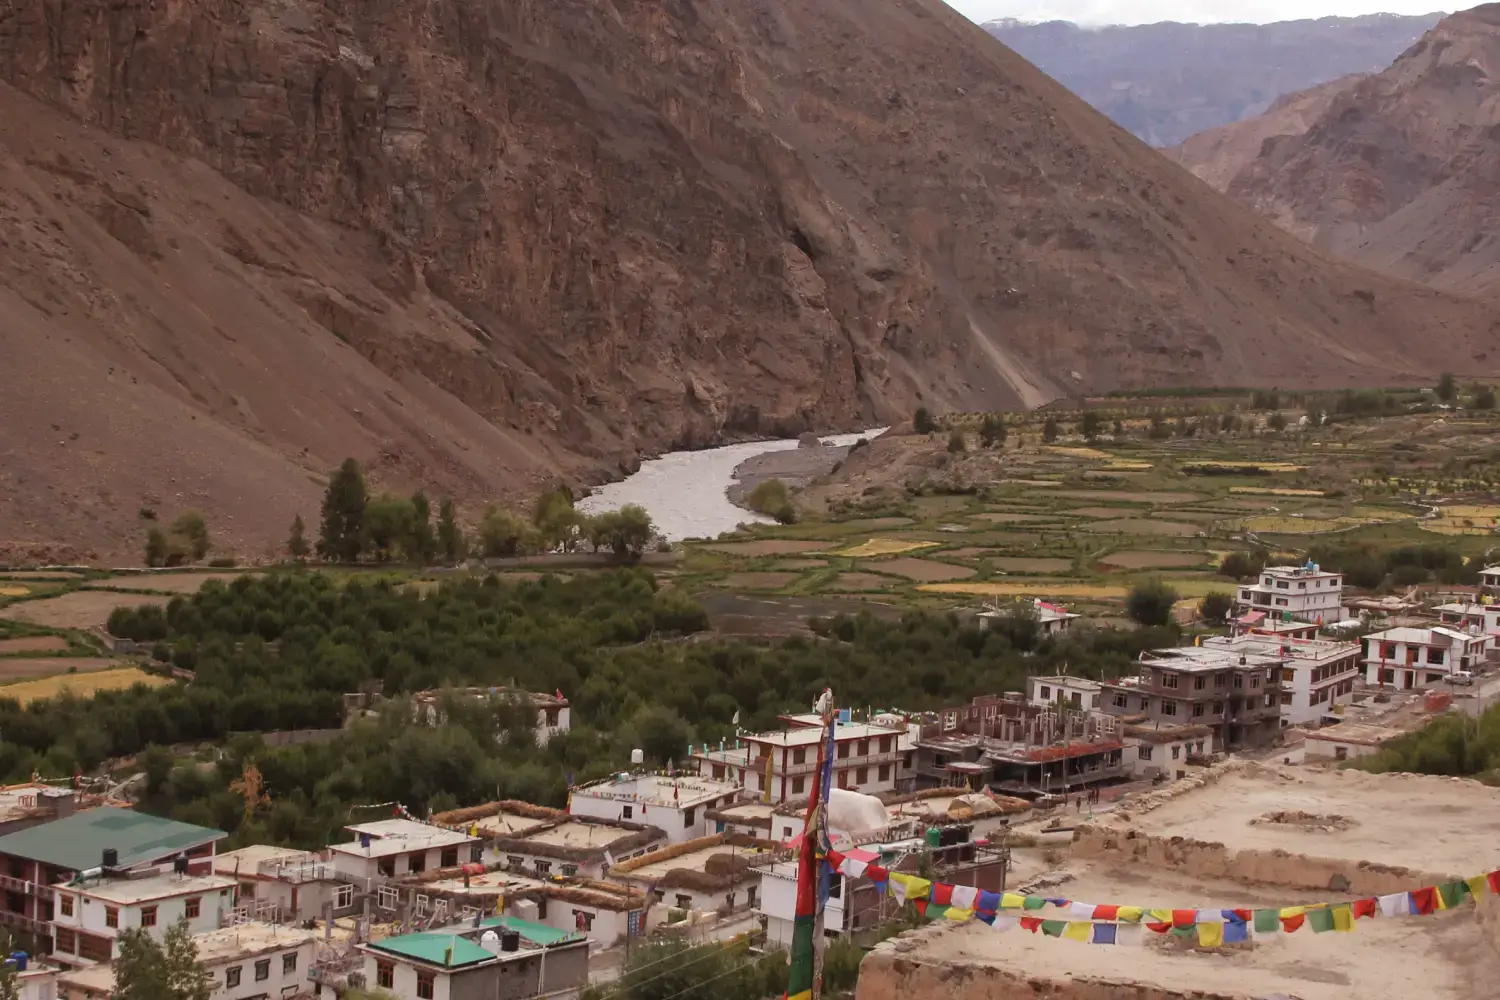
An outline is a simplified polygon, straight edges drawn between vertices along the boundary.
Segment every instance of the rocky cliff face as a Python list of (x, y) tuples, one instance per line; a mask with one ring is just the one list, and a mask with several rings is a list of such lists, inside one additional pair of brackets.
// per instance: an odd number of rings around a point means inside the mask
[(1069, 22), (1029, 23), (1006, 19), (985, 24), (986, 29), (1104, 113), (1151, 145), (1172, 147), (1203, 131), (1254, 117), (1266, 111), (1279, 97), (1352, 74), (1376, 73), (1441, 19), (1441, 13), (1413, 17), (1379, 14), (1357, 17), (1286, 21), (1267, 24), (1187, 24), (1171, 22), (1143, 25), (1084, 28)]
[(1184, 146), (1184, 162), (1228, 193), (1307, 240), (1352, 260), (1437, 286), (1484, 294), (1500, 288), (1500, 241), (1495, 235), (1500, 209), (1500, 4), (1487, 4), (1446, 19), (1383, 72), (1355, 82), (1317, 105), (1306, 121), (1259, 146), (1239, 141), (1227, 133), (1234, 130), (1281, 130), (1278, 124), (1243, 123), (1224, 133), (1196, 138)]
[(87, 541), (104, 553), (137, 549), (136, 507), (207, 506), (237, 547), (276, 541), (296, 510), (312, 516), (322, 472), (350, 453), (370, 462), (381, 485), (451, 491), (469, 501), (524, 491), (549, 475), (606, 476), (648, 451), (745, 435), (832, 428), (906, 416), (918, 402), (941, 408), (1035, 405), (1077, 389), (1160, 383), (1337, 383), (1421, 373), (1437, 363), (1404, 349), (1416, 332), (1454, 357), (1482, 356), (1494, 319), (1487, 307), (1420, 291), (1330, 262), (1191, 181), (936, 0), (754, 0), (728, 5), (706, 0), (325, 1), (15, 0), (0, 12), (0, 334), (0, 415), (7, 427), (0, 542)]

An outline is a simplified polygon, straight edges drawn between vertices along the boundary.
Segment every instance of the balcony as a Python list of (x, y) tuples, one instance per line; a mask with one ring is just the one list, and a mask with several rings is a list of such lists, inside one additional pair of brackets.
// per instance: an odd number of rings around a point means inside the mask
[[(834, 758), (834, 769), (878, 766), (884, 764), (894, 764), (898, 758), (898, 752), (892, 751), (888, 753), (874, 753), (861, 756), (852, 755), (845, 758)], [(789, 763), (784, 766), (778, 762), (772, 765), (772, 771), (775, 776), (794, 776), (812, 773), (817, 769), (818, 763), (815, 757), (811, 757), (802, 763)], [(751, 762), (750, 767), (758, 773), (765, 774), (767, 757), (760, 757)]]
[(50, 939), (52, 935), (52, 924), (34, 919), (23, 914), (6, 910), (0, 910), (0, 924), (32, 935), (38, 938)]

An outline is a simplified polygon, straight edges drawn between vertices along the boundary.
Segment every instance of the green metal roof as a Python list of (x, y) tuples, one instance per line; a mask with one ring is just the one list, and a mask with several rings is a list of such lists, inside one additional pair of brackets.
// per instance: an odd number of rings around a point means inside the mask
[(128, 867), (174, 854), (226, 836), (222, 831), (179, 822), (121, 808), (101, 807), (0, 837), (0, 854), (23, 858), (74, 871), (84, 870), (100, 866), (104, 849), (111, 848), (117, 850), (119, 867)]
[(498, 916), (485, 919), (481, 925), (488, 928), (496, 927), (517, 932), (526, 940), (543, 947), (583, 937), (584, 935), (574, 932), (560, 930), (538, 923), (510, 916)]
[(421, 932), (395, 936), (371, 943), (370, 947), (440, 967), (459, 967), (493, 959), (497, 957), (469, 940), (452, 934)]

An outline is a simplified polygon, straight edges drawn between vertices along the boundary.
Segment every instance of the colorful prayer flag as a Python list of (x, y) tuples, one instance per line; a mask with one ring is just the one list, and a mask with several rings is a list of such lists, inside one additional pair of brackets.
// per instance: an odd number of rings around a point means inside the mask
[(1143, 908), (1132, 906), (1120, 906), (1118, 909), (1118, 920), (1127, 923), (1139, 923), (1145, 914)]
[(1427, 887), (1410, 891), (1410, 912), (1421, 915), (1427, 915), (1432, 913), (1439, 907), (1441, 900), (1435, 887)]
[(1307, 911), (1307, 922), (1314, 933), (1323, 933), (1335, 930), (1335, 919), (1333, 911), (1327, 908), (1317, 908)]
[(1043, 922), (1040, 918), (1030, 917), (1019, 917), (1019, 923), (1021, 928), (1034, 933), (1042, 927)]
[(1500, 870), (1489, 872), (1487, 877), (1489, 885), (1490, 891), (1500, 895)]
[(1242, 943), (1248, 940), (1249, 934), (1249, 925), (1247, 921), (1237, 919), (1228, 921), (1223, 924), (1223, 940), (1224, 944)]
[(1352, 907), (1346, 904), (1342, 904), (1331, 907), (1334, 930), (1342, 932), (1352, 932), (1354, 928), (1354, 918)]
[(1041, 897), (1026, 896), (1023, 900), (1023, 909), (1028, 910), (1039, 910), (1045, 907), (1047, 900)]
[(1112, 945), (1117, 944), (1117, 926), (1112, 923), (1093, 923), (1092, 928), (1093, 934), (1092, 943)]
[(1443, 909), (1451, 909), (1461, 905), (1468, 891), (1467, 883), (1461, 880), (1442, 883), (1437, 887)]
[(1386, 917), (1392, 917), (1410, 915), (1412, 911), (1411, 905), (1412, 899), (1409, 892), (1401, 892), (1377, 897), (1377, 901), (1382, 915)]
[(1096, 905), (1091, 918), (1096, 921), (1114, 921), (1120, 919), (1121, 907), (1114, 905)]
[(1469, 878), (1465, 880), (1469, 894), (1473, 896), (1476, 900), (1484, 895), (1487, 890), (1487, 883), (1486, 876), (1482, 875), (1478, 875)]
[(989, 891), (979, 891), (976, 909), (982, 911), (994, 912), (1001, 908), (1001, 899), (1000, 894)]
[(1061, 937), (1067, 926), (1067, 922), (1059, 920), (1043, 920), (1041, 923), (1041, 929), (1044, 935), (1051, 937)]
[(1355, 900), (1352, 904), (1352, 911), (1355, 919), (1375, 917), (1378, 911), (1378, 900), (1373, 897), (1365, 899)]
[(951, 900), (953, 905), (961, 909), (970, 910), (976, 909), (976, 905), (980, 894), (978, 888), (971, 886), (953, 886)]
[(1197, 924), (1197, 936), (1199, 946), (1205, 948), (1217, 948), (1222, 946), (1224, 942), (1224, 923), (1220, 922), (1205, 922)]
[(1001, 895), (1000, 909), (1022, 909), (1026, 901), (1026, 897), (1016, 893), (1006, 892)]
[(1193, 926), (1197, 921), (1197, 915), (1198, 911), (1193, 909), (1175, 909), (1171, 911), (1171, 920), (1174, 928), (1180, 928)]
[(933, 902), (940, 905), (945, 906), (951, 905), (952, 901), (954, 887), (950, 884), (934, 882), (931, 887), (931, 893), (930, 897)]
[(949, 906), (944, 915), (950, 921), (964, 922), (972, 919), (976, 913), (971, 909), (966, 909), (955, 906)]
[(1069, 921), (1062, 936), (1067, 939), (1083, 943), (1091, 943), (1094, 925), (1089, 921)]
[(1282, 926), (1279, 909), (1255, 909), (1253, 918), (1254, 929), (1257, 934), (1278, 932), (1282, 930)]

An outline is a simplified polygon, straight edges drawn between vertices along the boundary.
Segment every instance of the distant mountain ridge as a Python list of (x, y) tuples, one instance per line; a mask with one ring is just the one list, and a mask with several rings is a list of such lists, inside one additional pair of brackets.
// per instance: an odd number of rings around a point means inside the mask
[(1188, 24), (1171, 22), (1134, 26), (1083, 27), (1068, 21), (1030, 23), (1009, 17), (984, 23), (986, 30), (1109, 117), (1148, 143), (1160, 147), (1177, 146), (1194, 134), (1264, 113), (1279, 97), (1349, 75), (1379, 72), (1445, 16), (1436, 12), (1418, 16), (1379, 14), (1253, 24)]

